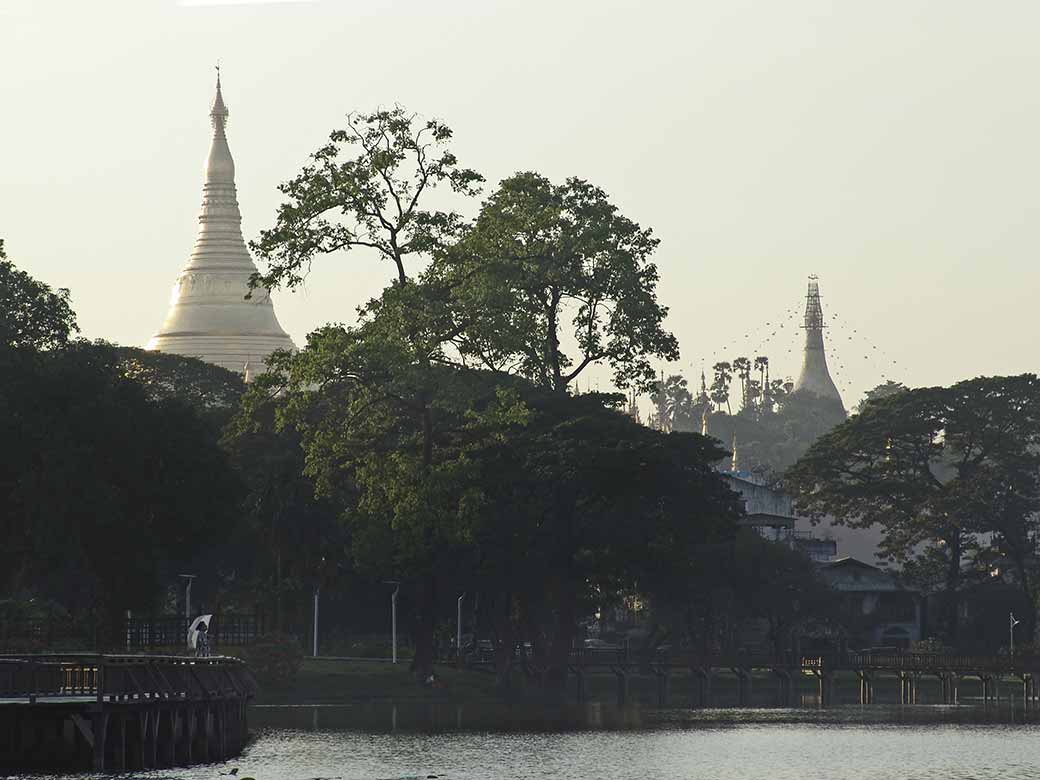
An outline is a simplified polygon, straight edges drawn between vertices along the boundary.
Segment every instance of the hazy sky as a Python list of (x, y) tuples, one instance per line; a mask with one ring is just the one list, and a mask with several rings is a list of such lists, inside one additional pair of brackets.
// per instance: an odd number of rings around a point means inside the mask
[[(604, 187), (626, 215), (654, 229), (660, 239), (661, 295), (684, 354), (677, 368), (692, 376), (719, 358), (767, 353), (778, 376), (798, 373), (797, 318), (808, 273), (818, 273), (828, 318), (832, 367), (848, 406), (884, 375), (914, 385), (947, 383), (973, 375), (1037, 371), (1040, 363), (1034, 336), (1039, 306), (1040, 182), (1040, 3), (968, 0), (577, 2), (570, 0), (327, 0), (251, 3), (240, 0), (0, 0), (0, 232), (15, 263), (52, 284), (70, 287), (85, 336), (143, 346), (163, 321), (171, 287), (194, 242), (215, 61), (221, 59), (246, 238), (271, 224), (279, 198), (275, 185), (292, 176), (348, 112), (398, 103), (449, 122), (459, 158), (494, 182), (518, 170), (535, 169), (556, 180), (575, 174)], [(275, 294), (278, 318), (298, 343), (319, 323), (352, 320), (355, 306), (390, 281), (391, 268), (356, 252), (318, 262), (304, 292)]]

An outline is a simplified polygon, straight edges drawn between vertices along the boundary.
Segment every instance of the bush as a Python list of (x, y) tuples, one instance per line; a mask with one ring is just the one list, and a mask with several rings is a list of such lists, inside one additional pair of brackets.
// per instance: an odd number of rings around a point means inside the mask
[(244, 649), (243, 658), (261, 685), (285, 686), (294, 682), (303, 660), (303, 650), (298, 640), (291, 636), (271, 634), (260, 638), (252, 645)]
[(953, 652), (952, 648), (946, 645), (940, 640), (933, 637), (928, 637), (930, 638), (914, 641), (911, 646), (911, 651), (915, 653), (930, 654), (947, 654)]

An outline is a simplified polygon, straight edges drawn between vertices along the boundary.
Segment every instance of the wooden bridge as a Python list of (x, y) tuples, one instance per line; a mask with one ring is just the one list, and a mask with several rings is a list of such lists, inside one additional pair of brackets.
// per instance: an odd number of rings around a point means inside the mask
[(246, 666), (238, 659), (221, 657), (210, 658), (85, 654), (38, 654), (0, 657), (0, 766), (7, 768), (66, 768), (75, 770), (124, 771), (219, 761), (239, 754), (247, 739), (247, 704), (256, 692), (256, 684)]
[(888, 653), (864, 653), (848, 652), (811, 656), (788, 654), (775, 655), (746, 653), (712, 654), (679, 654), (603, 649), (580, 649), (571, 654), (567, 672), (575, 677), (578, 701), (585, 701), (585, 674), (597, 670), (609, 670), (617, 677), (617, 698), (619, 705), (627, 702), (629, 678), (635, 675), (652, 676), (657, 680), (658, 702), (662, 707), (668, 703), (671, 676), (678, 670), (688, 671), (694, 683), (690, 704), (694, 706), (710, 706), (713, 680), (720, 671), (732, 673), (737, 678), (739, 706), (747, 706), (751, 702), (752, 682), (756, 673), (768, 675), (776, 683), (776, 704), (789, 706), (797, 700), (804, 679), (811, 678), (818, 702), (825, 706), (832, 703), (834, 675), (840, 672), (853, 673), (859, 682), (859, 700), (861, 704), (875, 703), (875, 686), (879, 677), (896, 677), (899, 682), (899, 701), (904, 704), (920, 703), (919, 690), (922, 678), (933, 678), (938, 681), (942, 701), (946, 704), (959, 704), (961, 682), (966, 679), (978, 680), (984, 704), (999, 700), (1001, 682), (1008, 686), (1021, 686), (1021, 700), (1027, 709), (1040, 709), (1040, 656), (978, 656), (954, 654)]

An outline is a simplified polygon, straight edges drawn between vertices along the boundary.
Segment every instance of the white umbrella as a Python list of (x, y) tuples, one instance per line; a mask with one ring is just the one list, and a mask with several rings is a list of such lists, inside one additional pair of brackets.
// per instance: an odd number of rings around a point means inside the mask
[(208, 628), (211, 622), (212, 614), (198, 616), (191, 624), (187, 633), (187, 642), (189, 649), (195, 651), (199, 632), (198, 628), (200, 624), (204, 622)]

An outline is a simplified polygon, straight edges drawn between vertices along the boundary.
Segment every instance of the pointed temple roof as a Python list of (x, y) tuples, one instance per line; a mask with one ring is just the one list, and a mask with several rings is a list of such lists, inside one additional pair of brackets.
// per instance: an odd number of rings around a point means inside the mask
[(167, 316), (160, 330), (147, 344), (146, 349), (194, 357), (242, 374), (248, 363), (252, 377), (263, 372), (265, 359), (274, 351), (296, 348), (277, 320), (268, 289), (255, 289), (248, 300), (250, 278), (257, 270), (243, 241), (235, 181), (235, 167), (225, 132), (229, 113), (224, 101), (218, 72), (215, 97), (210, 115), (214, 133), (206, 165), (198, 233), (193, 251), (175, 284)]
[(802, 368), (793, 392), (807, 393), (842, 403), (841, 397), (829, 373), (826, 360), (823, 337), (824, 322), (817, 277), (810, 275), (804, 319), (804, 327), (806, 336)]

